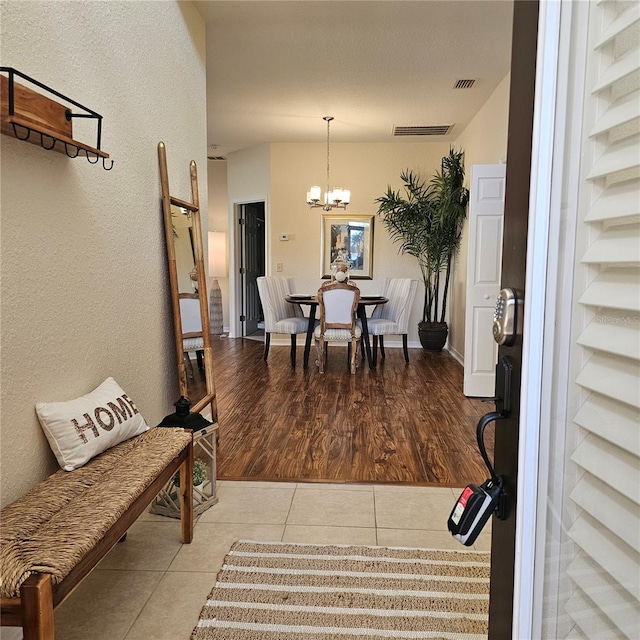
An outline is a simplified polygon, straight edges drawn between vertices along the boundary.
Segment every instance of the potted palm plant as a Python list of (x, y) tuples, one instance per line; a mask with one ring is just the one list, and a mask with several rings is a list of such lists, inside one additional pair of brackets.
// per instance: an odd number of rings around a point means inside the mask
[(378, 212), (393, 241), (400, 243), (400, 251), (416, 258), (419, 264), (425, 289), (422, 320), (418, 326), (421, 343), (426, 350), (440, 351), (445, 346), (449, 328), (445, 321), (451, 271), (453, 259), (459, 249), (469, 193), (464, 186), (464, 152), (451, 148), (448, 155), (442, 158), (442, 168), (427, 182), (409, 169), (402, 172), (403, 190), (393, 191), (389, 185), (386, 194), (376, 200)]

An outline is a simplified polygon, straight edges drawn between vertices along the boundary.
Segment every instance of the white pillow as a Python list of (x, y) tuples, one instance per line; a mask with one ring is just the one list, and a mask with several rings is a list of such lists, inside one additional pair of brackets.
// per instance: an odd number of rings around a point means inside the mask
[(109, 377), (92, 392), (79, 398), (65, 402), (36, 403), (36, 412), (51, 447), (61, 467), (67, 471), (81, 467), (93, 457), (119, 443), (148, 430), (148, 425), (133, 402), (113, 378)]

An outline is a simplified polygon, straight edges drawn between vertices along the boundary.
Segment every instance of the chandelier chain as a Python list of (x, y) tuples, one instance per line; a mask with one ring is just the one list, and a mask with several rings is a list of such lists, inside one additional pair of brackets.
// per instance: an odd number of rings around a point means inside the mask
[(332, 191), (330, 184), (330, 122), (334, 119), (332, 115), (323, 117), (327, 124), (326, 174), (326, 190), (323, 198), (320, 186), (313, 186), (307, 193), (307, 203), (312, 208), (321, 208), (325, 211), (329, 211), (334, 208), (346, 209), (350, 201), (350, 191), (347, 189), (337, 188)]
[(330, 164), (330, 157), (329, 155), (330, 151), (329, 134), (330, 122), (333, 118), (328, 116), (324, 118), (327, 122), (327, 168), (326, 191), (328, 195), (330, 188), (330, 177), (329, 170)]

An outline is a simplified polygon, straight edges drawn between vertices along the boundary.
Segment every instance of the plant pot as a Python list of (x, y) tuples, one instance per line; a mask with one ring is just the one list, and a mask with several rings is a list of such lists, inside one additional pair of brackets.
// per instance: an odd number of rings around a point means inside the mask
[(441, 351), (446, 343), (448, 332), (448, 327), (447, 323), (433, 322), (420, 322), (418, 325), (419, 338), (422, 346), (425, 350), (434, 351)]

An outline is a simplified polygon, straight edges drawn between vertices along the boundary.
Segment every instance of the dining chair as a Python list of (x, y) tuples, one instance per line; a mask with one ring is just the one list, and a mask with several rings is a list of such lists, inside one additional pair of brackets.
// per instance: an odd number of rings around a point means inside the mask
[(190, 355), (195, 352), (199, 369), (203, 368), (204, 342), (202, 332), (202, 327), (200, 311), (200, 303), (198, 294), (184, 293), (179, 293), (180, 314), (182, 329), (182, 339), (184, 358), (191, 377), (193, 379), (193, 368)]
[(373, 364), (376, 365), (378, 341), (380, 345), (381, 357), (385, 360), (384, 341), (384, 335), (401, 335), (405, 361), (409, 363), (408, 346), (408, 325), (409, 317), (417, 289), (418, 281), (414, 279), (404, 278), (384, 279), (382, 295), (389, 300), (385, 305), (377, 305), (367, 323), (369, 336), (373, 336)]
[(265, 326), (264, 357), (265, 362), (269, 353), (271, 333), (290, 334), (291, 338), (291, 349), (290, 354), (292, 367), (295, 368), (296, 362), (296, 336), (307, 332), (308, 320), (304, 315), (299, 305), (287, 302), (285, 298), (291, 293), (292, 285), (290, 279), (279, 276), (262, 276), (257, 278), (257, 283), (259, 294), (263, 309)]
[(318, 364), (320, 373), (324, 373), (327, 353), (327, 346), (329, 341), (346, 341), (348, 346), (348, 359), (350, 363), (351, 375), (356, 373), (358, 346), (361, 340), (362, 331), (356, 320), (356, 313), (360, 297), (360, 290), (352, 283), (335, 281), (326, 283), (318, 290), (318, 302), (320, 318), (319, 325), (315, 328), (314, 333)]

